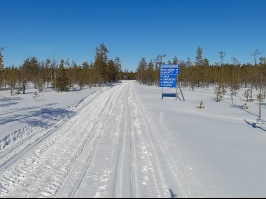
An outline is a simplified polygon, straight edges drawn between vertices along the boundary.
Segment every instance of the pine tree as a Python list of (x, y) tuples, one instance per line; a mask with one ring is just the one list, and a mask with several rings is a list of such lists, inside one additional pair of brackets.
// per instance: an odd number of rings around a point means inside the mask
[(1, 52), (3, 50), (4, 50), (3, 46), (1, 49), (0, 47), (0, 70), (3, 70), (4, 68), (4, 63), (3, 65), (4, 60), (3, 62), (3, 56)]
[(64, 66), (64, 61), (63, 58), (60, 62), (59, 68), (58, 70), (57, 77), (56, 81), (57, 79), (56, 85), (57, 83), (57, 91), (61, 91), (61, 92), (65, 91), (69, 91), (69, 80), (67, 76), (67, 72)]
[(36, 90), (37, 88), (37, 84), (40, 80), (39, 71), (39, 64), (36, 57), (32, 57), (25, 59), (21, 69), (22, 71), (22, 80), (23, 94), (25, 94), (26, 86), (26, 85), (28, 82), (32, 82), (34, 85)]
[(196, 59), (195, 64), (196, 66), (200, 66), (203, 65), (202, 50), (203, 49), (199, 46), (197, 49), (196, 54)]
[[(79, 84), (77, 83), (81, 80), (79, 79), (82, 79), (80, 75), (82, 75), (78, 72), (80, 71), (80, 67), (78, 67), (78, 65), (74, 62), (72, 62), (72, 66), (68, 69), (68, 76), (70, 84), (70, 87), (74, 87), (75, 84)], [(80, 90), (83, 86), (84, 85), (80, 85)]]
[(14, 64), (11, 68), (9, 67), (5, 69), (5, 74), (4, 76), (6, 77), (4, 77), (6, 81), (5, 81), (8, 86), (10, 86), (10, 90), (11, 96), (13, 95), (13, 91), (15, 88), (17, 81), (18, 70), (14, 67)]
[(121, 67), (122, 68), (120, 59), (117, 55), (117, 58), (116, 56), (114, 61), (115, 67), (115, 81), (119, 81), (117, 80), (122, 79), (122, 74), (121, 76), (122, 71)]
[(151, 60), (148, 64), (147, 69), (147, 81), (148, 85), (153, 85), (155, 80), (155, 77), (153, 76), (154, 66)]
[(3, 56), (1, 52), (1, 51), (5, 49), (2, 47), (0, 49), (0, 86), (1, 86), (3, 79), (2, 75), (3, 76), (4, 69)]
[(81, 66), (81, 71), (83, 72), (84, 76), (84, 84), (90, 86), (91, 86), (92, 82), (93, 84), (92, 79), (92, 70), (88, 62), (83, 62)]
[(107, 64), (108, 58), (107, 53), (109, 52), (103, 42), (101, 45), (100, 43), (100, 48), (97, 47), (96, 49), (96, 53), (94, 65), (95, 71), (94, 70), (96, 78), (98, 81), (99, 87), (102, 83), (106, 83), (107, 75)]
[(81, 90), (88, 81), (86, 81), (86, 77), (88, 73), (86, 72), (88, 71), (83, 70), (83, 69), (80, 65), (78, 68), (78, 73), (77, 84), (79, 85), (80, 89)]
[(218, 102), (220, 102), (222, 100), (223, 96), (223, 85), (221, 84), (219, 84), (218, 87), (215, 88), (216, 100)]
[(174, 64), (178, 64), (179, 61), (177, 57), (175, 55), (172, 62)]
[(110, 82), (115, 82), (116, 78), (116, 67), (114, 62), (112, 59), (108, 61), (107, 64), (107, 81)]
[(137, 70), (137, 76), (138, 76), (137, 78), (140, 84), (146, 84), (147, 77), (146, 79), (147, 64), (146, 59), (143, 57), (139, 62), (139, 64)]

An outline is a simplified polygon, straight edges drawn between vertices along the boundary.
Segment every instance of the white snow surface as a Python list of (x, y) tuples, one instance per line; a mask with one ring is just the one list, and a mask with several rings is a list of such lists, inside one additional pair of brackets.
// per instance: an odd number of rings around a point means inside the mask
[[(101, 87), (84, 88), (84, 90), (59, 93), (46, 89), (36, 101), (32, 97), (33, 89), (27, 89), (27, 94), (23, 95), (10, 96), (8, 91), (0, 91), (0, 137), (1, 141), (0, 164), (0, 197), (21, 197), (25, 198), (50, 197), (86, 198), (91, 197), (101, 198), (106, 197), (156, 198), (165, 197), (266, 197), (266, 124), (262, 121), (257, 120), (259, 110), (258, 101), (246, 102), (243, 96), (244, 89), (239, 91), (232, 105), (229, 93), (225, 94), (224, 99), (220, 102), (215, 101), (214, 88), (197, 88), (193, 91), (188, 88), (182, 88), (185, 100), (183, 101), (179, 89), (177, 95), (181, 98), (167, 97), (161, 98), (162, 88), (151, 86), (140, 85), (135, 81), (124, 81), (118, 83)], [(202, 99), (205, 109), (196, 108)], [(175, 92), (175, 89), (164, 89), (164, 92)], [(244, 103), (248, 105), (248, 110), (241, 109)], [(262, 117), (265, 112), (265, 104), (262, 104)]]

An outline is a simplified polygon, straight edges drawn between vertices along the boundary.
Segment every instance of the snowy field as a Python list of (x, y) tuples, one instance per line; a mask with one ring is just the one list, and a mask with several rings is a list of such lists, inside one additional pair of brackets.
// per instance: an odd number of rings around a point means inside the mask
[[(225, 197), (266, 197), (266, 124), (257, 122), (259, 110), (258, 101), (246, 102), (242, 94), (247, 89), (241, 89), (234, 99), (235, 106), (232, 106), (230, 94), (226, 94), (221, 102), (215, 102), (214, 88), (197, 88), (193, 91), (188, 88), (182, 88), (185, 101), (169, 97), (161, 98), (162, 89), (157, 87), (141, 85), (134, 81), (124, 81), (120, 83), (99, 87), (95, 87), (64, 93), (57, 93), (47, 88), (35, 102), (32, 96), (34, 89), (28, 88), (25, 95), (10, 96), (8, 91), (0, 91), (0, 197), (117, 197)], [(262, 107), (262, 118), (266, 117), (265, 103)], [(198, 109), (200, 101), (203, 101), (204, 109)], [(247, 103), (248, 109), (244, 110), (241, 105)], [(172, 89), (164, 89), (165, 92), (176, 92)], [(253, 99), (258, 91), (253, 90)]]

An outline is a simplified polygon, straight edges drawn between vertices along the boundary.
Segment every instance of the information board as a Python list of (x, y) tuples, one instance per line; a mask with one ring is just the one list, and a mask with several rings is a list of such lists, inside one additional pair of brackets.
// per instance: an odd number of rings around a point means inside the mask
[(160, 87), (165, 87), (172, 88), (176, 87), (177, 76), (179, 73), (179, 64), (164, 64), (160, 66)]

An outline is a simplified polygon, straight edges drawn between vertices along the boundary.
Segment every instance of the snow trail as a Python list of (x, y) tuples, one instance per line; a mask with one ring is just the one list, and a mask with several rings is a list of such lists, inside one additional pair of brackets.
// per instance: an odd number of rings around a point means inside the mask
[(167, 147), (161, 138), (158, 128), (150, 118), (138, 97), (133, 82), (129, 81), (100, 91), (89, 96), (80, 103), (77, 114), (65, 121), (58, 126), (41, 133), (41, 138), (31, 141), (17, 144), (19, 147), (0, 153), (0, 197), (106, 197), (169, 197), (171, 189), (179, 197), (191, 197), (190, 191), (183, 180), (182, 176)]

